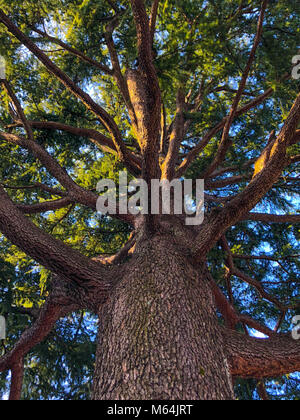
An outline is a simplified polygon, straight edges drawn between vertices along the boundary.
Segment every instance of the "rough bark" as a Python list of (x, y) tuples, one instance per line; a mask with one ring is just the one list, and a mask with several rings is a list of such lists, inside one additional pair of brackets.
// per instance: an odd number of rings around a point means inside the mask
[(248, 337), (235, 331), (228, 331), (224, 334), (229, 363), (232, 375), (245, 378), (266, 378), (277, 377), (300, 370), (300, 362), (299, 358), (300, 350), (300, 341), (292, 339), (291, 334), (277, 334), (268, 339), (260, 339)]
[(124, 277), (100, 312), (100, 324), (99, 339), (95, 372), (93, 399), (151, 399), (229, 400), (233, 398), (232, 382), (226, 357), (223, 351), (223, 340), (218, 325), (208, 279), (203, 269), (195, 269), (174, 243), (174, 238), (170, 235), (158, 235), (153, 238), (139, 243), (129, 272)]

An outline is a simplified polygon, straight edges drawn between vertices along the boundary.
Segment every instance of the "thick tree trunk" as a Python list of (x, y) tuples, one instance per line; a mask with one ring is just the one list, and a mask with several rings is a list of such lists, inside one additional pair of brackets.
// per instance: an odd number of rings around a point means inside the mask
[(188, 258), (175, 246), (171, 235), (158, 235), (139, 244), (134, 259), (131, 263), (131, 269), (114, 291), (111, 297), (100, 313), (100, 324), (94, 383), (93, 399), (101, 400), (142, 399), (151, 400), (155, 399), (226, 400), (234, 398), (232, 384), (221, 335), (218, 327), (212, 295), (205, 274), (193, 268)]

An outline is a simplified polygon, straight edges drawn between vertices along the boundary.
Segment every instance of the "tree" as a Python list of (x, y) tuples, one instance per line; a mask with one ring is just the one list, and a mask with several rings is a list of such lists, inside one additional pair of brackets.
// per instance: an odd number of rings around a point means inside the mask
[[(233, 382), (238, 393), (246, 383), (264, 399), (269, 397), (263, 381), (300, 371), (300, 341), (291, 337), (292, 318), (299, 313), (298, 253), (297, 244), (300, 216), (295, 211), (298, 178), (300, 102), (297, 80), (292, 79), (292, 59), (297, 53), (299, 15), (295, 1), (145, 1), (46, 0), (18, 2), (2, 1), (0, 12), (1, 55), (6, 59), (6, 77), (2, 80), (0, 145), (2, 153), (0, 196), (0, 221), (3, 274), (3, 313), (14, 313), (22, 326), (30, 320), (30, 326), (19, 335), (20, 328), (13, 327), (13, 338), (0, 361), (0, 372), (11, 371), (10, 399), (20, 399), (24, 376), (23, 397), (31, 398), (39, 393), (29, 379), (45, 375), (48, 364), (44, 357), (47, 335), (52, 345), (48, 349), (49, 356), (64, 349), (66, 354), (62, 368), (56, 367), (53, 383), (67, 377), (74, 396), (79, 397), (93, 360), (84, 360), (85, 369), (80, 369), (80, 358), (93, 352), (93, 345), (82, 332), (83, 323), (89, 324), (86, 313), (98, 315), (99, 324), (92, 394), (92, 399), (234, 399)], [(117, 180), (119, 170), (126, 170), (131, 178), (141, 178), (151, 185), (151, 180), (205, 179), (205, 218), (200, 226), (186, 226), (184, 214), (133, 215), (129, 213), (96, 217), (96, 183), (103, 178)], [(69, 392), (65, 384), (56, 393), (65, 396)], [(262, 333), (267, 339), (253, 337), (253, 331)], [(53, 337), (61, 335), (64, 345)]]

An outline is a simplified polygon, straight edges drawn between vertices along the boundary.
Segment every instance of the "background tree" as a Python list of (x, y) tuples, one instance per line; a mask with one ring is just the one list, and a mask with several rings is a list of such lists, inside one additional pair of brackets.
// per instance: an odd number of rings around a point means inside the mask
[[(1, 185), (0, 189), (1, 281), (0, 312), (8, 317), (8, 336), (0, 363), (2, 396), (8, 391), (8, 370), (11, 378), (10, 399), (56, 398), (65, 399), (163, 398), (233, 399), (232, 381), (238, 398), (299, 398), (299, 376), (293, 373), (300, 370), (299, 341), (291, 339), (292, 317), (299, 314), (298, 247), (300, 215), (295, 212), (299, 182), (297, 175), (300, 109), (299, 83), (291, 78), (292, 57), (296, 55), (299, 37), (299, 7), (296, 1), (146, 1), (54, 1), (2, 1), (0, 12), (0, 53), (6, 60), (6, 79), (1, 81)], [(103, 178), (118, 179), (118, 171), (126, 169), (132, 177), (169, 179), (180, 178), (205, 179), (206, 214), (203, 225), (193, 228), (185, 226), (183, 217), (163, 215), (140, 217), (119, 214), (112, 218), (96, 215), (96, 183)], [(258, 332), (269, 338), (264, 340), (251, 337)], [(96, 341), (96, 315), (99, 319), (99, 333)], [(91, 374), (94, 378), (93, 392), (90, 387)]]

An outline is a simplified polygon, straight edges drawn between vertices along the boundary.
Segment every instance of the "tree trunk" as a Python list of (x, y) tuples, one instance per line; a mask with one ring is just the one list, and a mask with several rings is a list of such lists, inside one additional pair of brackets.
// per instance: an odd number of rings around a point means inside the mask
[(232, 383), (221, 335), (219, 330), (212, 296), (204, 270), (196, 270), (189, 260), (175, 244), (172, 235), (158, 235), (150, 239), (140, 242), (135, 256), (130, 265), (131, 269), (114, 291), (100, 313), (99, 339), (95, 366), (93, 399), (98, 400), (180, 399), (197, 400), (229, 400), (234, 398)]

